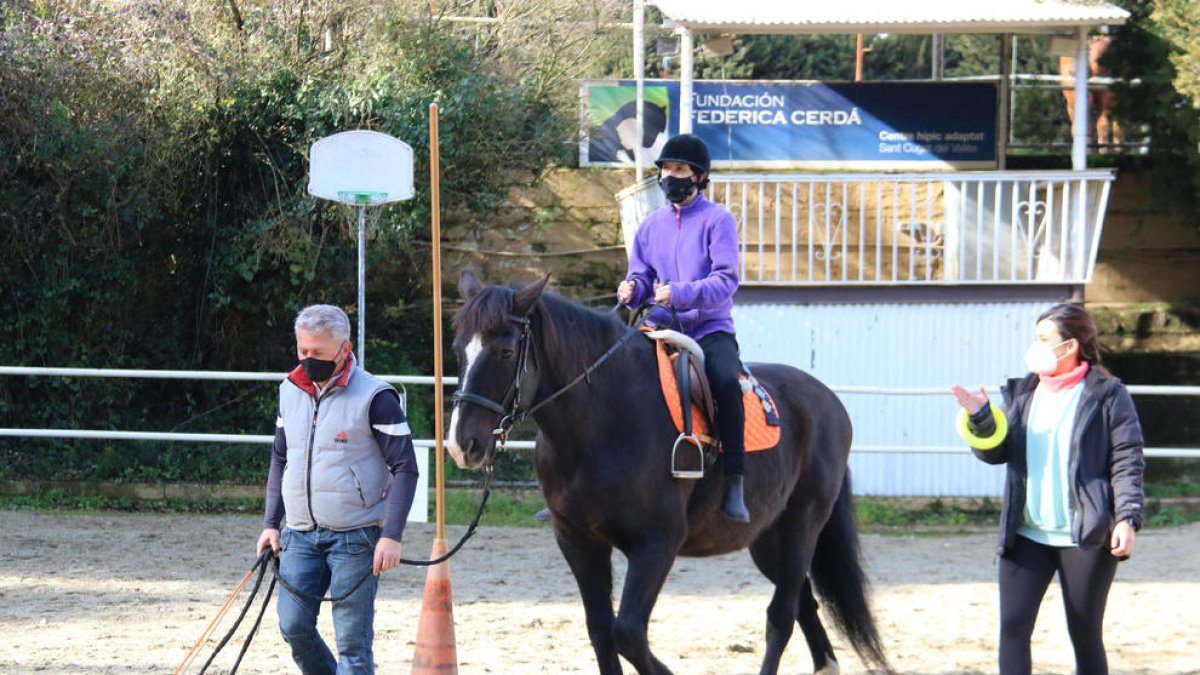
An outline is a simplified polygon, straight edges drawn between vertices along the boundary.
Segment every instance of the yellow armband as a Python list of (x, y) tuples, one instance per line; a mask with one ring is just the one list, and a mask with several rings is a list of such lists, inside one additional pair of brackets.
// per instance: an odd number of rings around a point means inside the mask
[(1001, 408), (994, 404), (989, 404), (995, 423), (995, 431), (991, 436), (984, 438), (975, 435), (971, 432), (969, 424), (969, 415), (966, 409), (961, 409), (958, 418), (957, 431), (959, 436), (969, 445), (973, 448), (986, 451), (999, 446), (1004, 440), (1008, 431), (1008, 425), (1006, 416)]

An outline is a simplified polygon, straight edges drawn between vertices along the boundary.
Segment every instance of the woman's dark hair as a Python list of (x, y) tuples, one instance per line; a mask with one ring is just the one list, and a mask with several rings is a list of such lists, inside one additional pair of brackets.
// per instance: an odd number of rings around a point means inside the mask
[(1094, 320), (1080, 303), (1064, 303), (1053, 306), (1038, 317), (1038, 323), (1048, 319), (1054, 323), (1062, 340), (1075, 339), (1078, 343), (1080, 360), (1085, 362), (1107, 374), (1107, 369), (1102, 366), (1097, 327)]

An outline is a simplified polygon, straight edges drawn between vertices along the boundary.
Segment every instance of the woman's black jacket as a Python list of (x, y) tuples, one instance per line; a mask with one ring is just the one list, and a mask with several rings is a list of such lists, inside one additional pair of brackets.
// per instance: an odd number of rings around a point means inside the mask
[[(1144, 472), (1143, 437), (1137, 414), (1130, 395), (1119, 379), (1103, 374), (1091, 366), (1083, 382), (1084, 390), (1078, 405), (1069, 453), (1069, 513), (1073, 542), (1082, 548), (1108, 547), (1113, 526), (1121, 520), (1130, 520), (1136, 529), (1143, 523), (1144, 500), (1143, 477)], [(1032, 373), (1023, 378), (1010, 379), (1002, 389), (1009, 428), (1004, 442), (990, 450), (971, 449), (979, 459), (990, 464), (1007, 463), (1007, 474), (1001, 519), (1000, 554), (1013, 545), (1022, 521), (1026, 498), (1026, 428), (1033, 395), (1040, 379)], [(972, 433), (985, 438), (992, 435), (995, 428), (989, 405), (970, 418), (969, 426)]]

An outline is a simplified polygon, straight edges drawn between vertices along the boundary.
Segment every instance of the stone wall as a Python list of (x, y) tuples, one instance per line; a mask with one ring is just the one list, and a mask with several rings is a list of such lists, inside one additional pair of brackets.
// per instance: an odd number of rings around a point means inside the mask
[(1189, 218), (1165, 212), (1151, 201), (1149, 180), (1144, 173), (1124, 172), (1119, 174), (1110, 195), (1106, 219), (1093, 281), (1084, 289), (1087, 302), (1100, 304), (1163, 303), (1174, 306), (1200, 306), (1200, 215)]
[(504, 203), (483, 218), (468, 217), (463, 214), (448, 214), (443, 249), (444, 284), (453, 289), (461, 268), (470, 268), (488, 284), (530, 280), (544, 273), (551, 273), (554, 287), (568, 296), (600, 303), (602, 295), (611, 295), (625, 270), (626, 255), (623, 248), (619, 213), (615, 193), (634, 181), (633, 171), (559, 169), (546, 172), (535, 185), (512, 189)]

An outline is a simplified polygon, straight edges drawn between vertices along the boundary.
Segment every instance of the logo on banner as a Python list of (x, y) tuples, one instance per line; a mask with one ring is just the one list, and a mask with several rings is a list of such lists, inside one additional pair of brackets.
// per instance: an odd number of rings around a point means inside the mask
[(624, 86), (593, 86), (588, 88), (589, 137), (588, 148), (589, 162), (622, 164), (633, 166), (635, 157), (640, 155), (643, 164), (652, 164), (657, 158), (668, 137), (668, 128), (670, 101), (668, 89), (663, 86), (645, 86), (643, 105), (643, 133), (639, 139), (636, 130), (636, 88)]

